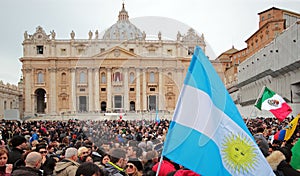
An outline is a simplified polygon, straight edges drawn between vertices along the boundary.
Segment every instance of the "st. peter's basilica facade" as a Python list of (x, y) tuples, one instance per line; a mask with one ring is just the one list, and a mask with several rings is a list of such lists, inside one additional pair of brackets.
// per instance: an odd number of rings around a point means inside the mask
[(129, 21), (129, 17), (124, 5), (119, 13), (117, 22), (105, 31), (102, 37), (98, 31), (94, 32), (90, 31), (87, 39), (77, 39), (75, 31), (71, 31), (69, 39), (57, 39), (54, 30), (47, 34), (42, 27), (38, 26), (33, 34), (24, 33), (23, 50), (23, 57), (19, 59), (22, 63), (23, 83), (24, 117), (39, 114), (59, 115), (63, 113), (73, 114), (84, 113), (94, 113), (119, 111), (128, 112), (146, 112), (158, 110), (161, 112), (172, 112), (175, 108), (182, 84), (195, 46), (198, 45), (205, 51), (206, 44), (203, 35), (199, 36), (193, 29), (188, 30), (186, 34), (177, 33), (176, 40), (164, 40), (161, 33), (157, 31), (157, 38), (153, 39), (148, 39), (147, 34), (139, 29)]

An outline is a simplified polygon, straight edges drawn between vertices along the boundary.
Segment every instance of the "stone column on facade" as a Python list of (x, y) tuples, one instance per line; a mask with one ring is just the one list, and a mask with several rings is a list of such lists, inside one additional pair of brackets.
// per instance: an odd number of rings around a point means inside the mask
[(99, 68), (95, 68), (94, 71), (95, 75), (94, 73), (94, 98), (95, 108), (94, 106), (95, 111), (100, 111), (100, 106), (99, 101), (100, 103), (99, 92)]
[(165, 110), (164, 95), (163, 88), (164, 90), (163, 79), (163, 69), (161, 68), (159, 68), (159, 81), (158, 88), (159, 90), (158, 101), (159, 99), (158, 104), (158, 110)]
[(51, 85), (50, 83), (49, 98), (49, 102), (50, 104), (48, 112), (50, 112), (50, 115), (56, 115), (57, 113), (56, 107), (57, 101), (56, 83), (56, 68), (50, 68), (48, 69), (50, 76), (50, 81)]
[(31, 89), (32, 83), (32, 69), (24, 69), (25, 73), (25, 85), (24, 83), (25, 87), (25, 93), (24, 91), (25, 95), (25, 108), (24, 117), (33, 115), (33, 111), (34, 112), (32, 108), (32, 104), (33, 104), (31, 95), (32, 93), (32, 87)]
[(37, 98), (36, 94), (31, 94), (30, 99), (31, 97), (31, 105), (30, 103), (31, 109), (31, 113), (29, 114), (34, 115), (32, 114), (36, 113), (37, 109)]
[(71, 74), (71, 96), (70, 101), (71, 99), (70, 104), (71, 110), (72, 112), (76, 112), (77, 111), (76, 108), (76, 70), (75, 68), (71, 68), (70, 70)]
[(112, 81), (111, 76), (111, 68), (107, 68), (107, 106), (106, 110), (109, 111), (113, 110), (112, 109), (112, 83), (111, 79)]
[(147, 109), (147, 99), (146, 86), (147, 82), (146, 81), (146, 69), (143, 69), (143, 73), (142, 84), (142, 99), (143, 109), (141, 110), (146, 111)]
[(93, 68), (88, 68), (88, 94), (89, 96), (88, 101), (89, 99), (88, 111), (90, 112), (94, 111), (94, 103), (93, 88)]
[(51, 44), (51, 56), (54, 57), (55, 57), (56, 53), (55, 39), (52, 39)]
[(136, 107), (135, 109), (137, 112), (141, 110), (140, 99), (140, 94), (141, 96), (140, 91), (140, 70), (138, 67), (136, 70)]
[(180, 90), (183, 84), (184, 79), (183, 78), (183, 73), (184, 69), (182, 68), (178, 68), (180, 69), (177, 69), (176, 73), (177, 71), (177, 78), (178, 76), (177, 83), (177, 88), (180, 93)]
[(124, 69), (124, 81), (123, 79), (124, 83), (124, 108), (125, 112), (129, 111), (129, 92), (128, 77), (128, 68), (124, 68), (123, 71)]

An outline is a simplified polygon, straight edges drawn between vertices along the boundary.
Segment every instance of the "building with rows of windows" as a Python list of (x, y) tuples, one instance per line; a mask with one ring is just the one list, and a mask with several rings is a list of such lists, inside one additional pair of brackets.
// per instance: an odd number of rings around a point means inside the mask
[(298, 13), (274, 7), (268, 9), (258, 13), (259, 19), (259, 28), (246, 41), (247, 47), (243, 49), (239, 50), (233, 47), (220, 55), (216, 60), (223, 64), (222, 65), (224, 74), (223, 81), (231, 96), (237, 105), (242, 115), (246, 117), (267, 116), (273, 116), (269, 111), (259, 111), (253, 106), (258, 97), (263, 86), (267, 86), (268, 87), (283, 97), (293, 110), (292, 115), (296, 116), (300, 111), (300, 51), (300, 46), (299, 42), (300, 36), (300, 14)]
[(98, 31), (94, 32), (90, 31), (87, 39), (77, 39), (74, 31), (70, 32), (70, 39), (57, 39), (54, 30), (47, 34), (42, 27), (38, 26), (33, 34), (24, 33), (23, 50), (23, 57), (19, 59), (22, 63), (23, 81), (24, 116), (31, 116), (39, 114), (59, 115), (63, 113), (72, 114), (112, 112), (118, 110), (126, 112), (146, 112), (158, 110), (161, 112), (172, 112), (175, 108), (182, 84), (195, 46), (198, 45), (205, 51), (206, 45), (204, 39), (203, 34), (199, 36), (192, 28), (182, 35), (178, 32), (175, 40), (164, 40), (161, 33), (158, 31), (157, 38), (148, 40), (147, 35), (130, 22), (128, 14), (123, 4), (121, 11), (119, 13), (117, 22), (105, 31), (102, 37)]
[[(2, 81), (0, 79), (0, 119), (4, 118), (5, 112), (5, 111), (16, 110), (18, 111), (22, 111), (22, 89), (21, 85), (18, 86), (7, 83), (6, 84)], [(15, 118), (20, 118), (18, 117), (17, 117)]]

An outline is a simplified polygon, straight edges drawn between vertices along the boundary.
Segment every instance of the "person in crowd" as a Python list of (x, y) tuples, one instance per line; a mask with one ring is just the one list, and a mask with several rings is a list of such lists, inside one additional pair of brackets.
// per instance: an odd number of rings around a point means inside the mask
[(0, 149), (0, 176), (10, 176), (13, 168), (13, 165), (11, 164), (7, 164), (8, 158), (8, 150), (6, 148), (2, 147)]
[(253, 135), (254, 139), (255, 139), (257, 144), (259, 147), (261, 151), (265, 157), (269, 155), (268, 154), (269, 147), (267, 139), (265, 138), (263, 134), (264, 130), (264, 128), (262, 127), (258, 127), (256, 132), (257, 133)]
[(76, 148), (70, 147), (71, 148), (67, 148), (65, 152), (65, 158), (58, 162), (57, 162), (54, 170), (54, 174), (56, 174), (56, 176), (75, 176), (77, 168), (78, 168), (80, 164), (77, 162), (76, 162), (78, 159), (78, 151)]
[(47, 145), (47, 148), (48, 154), (46, 155), (51, 156), (55, 156), (56, 154), (55, 155), (56, 150), (55, 152), (55, 148), (52, 142), (51, 144)]
[(153, 171), (152, 172), (152, 168), (157, 162), (158, 164), (158, 152), (154, 150), (150, 151), (148, 151), (145, 156), (144, 163), (145, 161), (144, 166), (143, 174), (146, 175), (152, 173)]
[[(0, 142), (0, 147), (5, 148), (6, 146), (5, 141), (1, 139)], [(1, 131), (0, 130), (0, 132), (1, 132)]]
[(129, 162), (128, 162), (126, 166), (126, 169), (125, 170), (128, 175), (129, 176), (142, 176), (142, 174), (133, 163)]
[(86, 161), (86, 159), (89, 155), (89, 153), (90, 153), (88, 148), (83, 146), (79, 148), (78, 151), (78, 158), (77, 162), (81, 164), (82, 163)]
[(38, 141), (40, 136), (38, 128), (37, 130), (35, 126), (32, 131), (32, 134), (30, 140), (29, 138), (29, 142), (31, 145), (33, 141)]
[(99, 148), (100, 147), (97, 147), (93, 142), (91, 145), (91, 155), (94, 162), (101, 162), (102, 157), (100, 153), (102, 153)]
[(110, 156), (110, 161), (106, 163), (105, 168), (107, 172), (110, 176), (125, 176), (128, 174), (126, 174), (124, 169), (127, 163), (126, 155), (126, 151), (120, 148), (114, 148), (109, 152)]
[(142, 157), (143, 150), (141, 148), (133, 146), (129, 146), (127, 150), (127, 153), (128, 161), (132, 163), (136, 166), (139, 171), (142, 171), (143, 169), (143, 165), (140, 159), (141, 155)]
[(82, 163), (78, 168), (76, 172), (75, 176), (104, 176), (104, 172), (95, 164), (90, 162), (84, 162), (86, 163)]
[(101, 160), (101, 163), (100, 164), (104, 166), (106, 165), (106, 162), (107, 164), (110, 160), (110, 158), (109, 154), (105, 154), (107, 153), (103, 154), (103, 156)]
[(38, 140), (35, 140), (31, 142), (31, 150), (36, 150), (36, 146), (39, 144)]
[(40, 168), (40, 169), (44, 171), (44, 176), (49, 176), (53, 174), (53, 172), (56, 162), (56, 160), (51, 157), (50, 157), (47, 155), (48, 153), (46, 144), (42, 144), (44, 143), (37, 145), (36, 150), (38, 152), (42, 155), (42, 164)]
[(300, 172), (292, 168), (289, 163), (291, 161), (292, 153), (290, 149), (286, 147), (283, 147), (279, 149), (275, 151), (274, 151), (266, 158), (271, 167), (276, 175), (277, 176), (282, 176), (280, 175), (289, 176), (300, 176)]
[(84, 157), (83, 162), (90, 162), (94, 163), (93, 159), (91, 155), (87, 155), (89, 156)]
[(24, 136), (17, 135), (13, 137), (10, 142), (12, 147), (11, 151), (9, 153), (8, 163), (10, 164), (14, 164), (16, 161), (21, 159), (22, 155), (24, 152), (24, 150), (28, 149), (27, 141)]
[(43, 172), (40, 170), (39, 169), (42, 163), (42, 157), (40, 153), (36, 152), (31, 152), (26, 156), (25, 161), (25, 166), (23, 166), (13, 171), (11, 175), (14, 176), (43, 176)]
[(101, 156), (99, 161), (94, 161), (94, 162), (97, 166), (101, 168), (101, 169), (104, 173), (105, 175), (109, 175), (108, 174), (105, 168), (107, 162), (108, 163), (110, 161), (110, 157), (109, 154), (103, 153)]
[[(175, 167), (174, 163), (170, 161), (167, 157), (163, 157), (163, 160), (160, 167), (159, 174), (157, 175), (162, 176), (167, 176), (168, 173), (178, 170)], [(156, 172), (157, 172), (159, 164), (159, 162), (155, 164), (152, 168), (153, 171)]]

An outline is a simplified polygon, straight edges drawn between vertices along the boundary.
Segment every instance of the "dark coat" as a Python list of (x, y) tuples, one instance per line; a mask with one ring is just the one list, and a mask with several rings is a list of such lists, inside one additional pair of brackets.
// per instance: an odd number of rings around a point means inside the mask
[(44, 171), (44, 176), (53, 175), (53, 173), (56, 163), (56, 161), (51, 157), (46, 156), (46, 161), (42, 164), (40, 169)]
[(24, 151), (17, 148), (13, 148), (9, 153), (8, 158), (8, 162), (6, 163), (10, 164), (14, 164), (17, 160), (21, 159), (22, 155), (24, 152)]
[(43, 175), (41, 171), (39, 169), (28, 167), (20, 167), (20, 168), (12, 172), (11, 176), (41, 176)]
[(299, 172), (291, 167), (290, 163), (289, 165), (285, 160), (283, 161), (281, 161), (277, 167), (277, 170), (282, 171), (285, 176), (300, 176), (300, 172)]

